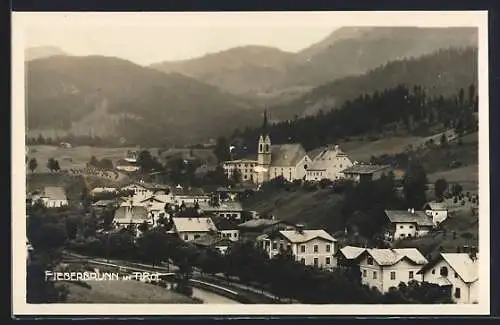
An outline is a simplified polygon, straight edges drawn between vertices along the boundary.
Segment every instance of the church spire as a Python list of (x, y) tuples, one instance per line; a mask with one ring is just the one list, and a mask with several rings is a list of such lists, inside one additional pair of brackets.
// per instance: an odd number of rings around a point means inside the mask
[(262, 135), (268, 135), (268, 123), (267, 114), (267, 110), (268, 109), (264, 110), (264, 114), (262, 130)]

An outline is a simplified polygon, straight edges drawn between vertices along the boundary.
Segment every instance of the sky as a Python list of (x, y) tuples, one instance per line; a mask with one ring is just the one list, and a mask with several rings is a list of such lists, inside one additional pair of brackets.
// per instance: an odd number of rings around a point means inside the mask
[(75, 24), (66, 27), (58, 26), (46, 26), (29, 27), (25, 29), (25, 47), (48, 46), (54, 46), (71, 55), (100, 55), (120, 57), (142, 65), (146, 65), (167, 60), (183, 60), (201, 56), (205, 54), (225, 50), (233, 47), (247, 45), (256, 45), (276, 47), (284, 51), (296, 52), (322, 40), (338, 27), (328, 26), (237, 26), (149, 26), (145, 24), (138, 26), (117, 26), (111, 25), (95, 27), (89, 26), (79, 26)]
[(484, 15), (466, 12), (322, 12), (186, 12), (133, 12), (129, 13), (81, 12), (13, 12), (12, 17), (13, 34), (15, 39), (21, 38), (24, 48), (36, 46), (55, 46), (72, 55), (100, 55), (120, 57), (142, 65), (146, 65), (167, 60), (184, 60), (242, 45), (258, 45), (275, 47), (285, 51), (298, 51), (320, 41), (341, 26), (454, 26), (477, 26), (478, 22), (484, 23)]

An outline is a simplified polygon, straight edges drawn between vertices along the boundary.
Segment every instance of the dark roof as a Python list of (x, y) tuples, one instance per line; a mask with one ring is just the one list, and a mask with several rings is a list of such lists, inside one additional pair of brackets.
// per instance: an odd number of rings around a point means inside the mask
[(343, 170), (342, 173), (357, 174), (372, 174), (380, 170), (386, 169), (390, 168), (390, 165), (371, 165), (361, 164), (357, 164)]
[(433, 222), (431, 218), (426, 215), (424, 211), (416, 211), (412, 212), (405, 210), (386, 210), (385, 212), (387, 216), (391, 223), (415, 223), (420, 226), (433, 226)]
[(172, 189), (173, 194), (179, 196), (202, 196), (206, 195), (203, 190), (204, 189), (198, 188), (190, 188), (186, 189), (182, 188), (176, 188)]
[(230, 246), (234, 243), (232, 241), (226, 238), (221, 238), (214, 236), (210, 235), (207, 235), (203, 236), (199, 237), (201, 238), (196, 239), (191, 242), (192, 243), (199, 246), (211, 247), (224, 246)]
[(218, 218), (214, 220), (214, 223), (217, 229), (220, 230), (237, 230), (238, 228), (238, 223), (235, 222), (229, 219), (223, 218)]

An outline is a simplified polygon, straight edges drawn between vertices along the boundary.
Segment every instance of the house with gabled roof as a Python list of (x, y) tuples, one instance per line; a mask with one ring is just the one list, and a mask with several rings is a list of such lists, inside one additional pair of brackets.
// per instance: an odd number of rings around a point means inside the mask
[(227, 238), (221, 238), (217, 236), (211, 235), (204, 235), (200, 237), (191, 241), (191, 243), (200, 248), (205, 249), (209, 248), (216, 249), (222, 254), (225, 254), (227, 251), (234, 243), (233, 241)]
[(68, 200), (65, 191), (64, 187), (50, 186), (46, 186), (43, 190), (39, 195), (33, 197), (33, 202), (36, 202), (38, 199), (41, 200), (44, 205), (49, 208), (54, 208), (63, 207), (68, 205)]
[(448, 207), (446, 203), (444, 202), (429, 202), (424, 205), (422, 209), (428, 216), (432, 218), (434, 225), (436, 226), (443, 222), (443, 221), (447, 219), (448, 215)]
[(217, 227), (218, 233), (218, 237), (228, 239), (232, 241), (238, 241), (240, 237), (239, 234), (238, 223), (233, 220), (225, 218), (218, 217), (213, 219), (216, 229)]
[(361, 283), (371, 288), (375, 287), (382, 293), (388, 292), (391, 287), (397, 287), (401, 282), (406, 283), (413, 281), (421, 282), (423, 277), (418, 273), (428, 261), (416, 248), (390, 249), (382, 249), (372, 248), (370, 249), (365, 249), (357, 259), (359, 260), (359, 265), (361, 273)]
[(342, 170), (354, 165), (346, 153), (342, 151), (338, 145), (335, 145), (334, 148), (325, 148), (317, 154), (311, 164), (307, 169), (306, 176), (306, 181), (319, 181), (323, 179), (328, 179), (332, 181), (343, 178)]
[(334, 255), (334, 263), (336, 266), (349, 267), (354, 265), (358, 265), (359, 263), (358, 259), (366, 249), (366, 248), (348, 245), (343, 247), (337, 251)]
[(389, 224), (388, 224), (385, 236), (387, 240), (395, 240), (423, 236), (429, 233), (434, 226), (433, 220), (423, 211), (416, 211), (412, 208), (407, 210), (387, 210), (385, 211)]
[(238, 225), (238, 228), (240, 232), (240, 238), (243, 240), (247, 240), (254, 241), (258, 236), (280, 230), (291, 230), (296, 229), (296, 226), (290, 222), (273, 219), (258, 218), (260, 219), (252, 219)]
[(148, 212), (145, 206), (141, 205), (132, 205), (128, 202), (123, 202), (115, 211), (113, 223), (118, 226), (134, 225), (138, 226), (146, 221), (148, 224), (152, 225), (154, 222), (153, 218)]
[(212, 219), (204, 217), (172, 217), (173, 225), (172, 229), (179, 237), (179, 238), (185, 241), (190, 241), (195, 240), (203, 236), (208, 235), (212, 235), (217, 236), (218, 229), (216, 227)]
[(384, 175), (388, 175), (392, 170), (391, 165), (382, 165), (360, 164), (355, 164), (341, 171), (342, 177), (348, 180), (351, 180), (355, 182), (366, 181), (371, 181), (379, 179)]
[(337, 240), (325, 231), (321, 229), (309, 230), (304, 229), (299, 225), (296, 230), (281, 230), (260, 236), (258, 239), (259, 244), (264, 250), (270, 258), (274, 257), (281, 252), (288, 251), (294, 256), (295, 260), (304, 264), (324, 268), (333, 268), (333, 257), (337, 249)]
[(478, 285), (479, 281), (479, 263), (478, 254), (474, 251), (467, 253), (440, 253), (437, 257), (427, 264), (418, 272), (422, 277), (423, 281), (430, 283), (436, 284), (446, 289), (451, 298), (455, 303), (466, 304), (471, 304), (478, 303), (479, 297)]

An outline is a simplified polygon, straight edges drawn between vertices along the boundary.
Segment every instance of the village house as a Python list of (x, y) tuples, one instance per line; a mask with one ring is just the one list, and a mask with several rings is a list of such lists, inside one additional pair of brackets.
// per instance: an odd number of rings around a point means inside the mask
[(131, 197), (134, 203), (139, 203), (149, 198), (154, 195), (158, 197), (158, 196), (163, 195), (166, 200), (172, 200), (170, 194), (171, 190), (168, 186), (143, 182), (135, 182), (121, 188), (120, 191), (125, 192), (133, 192)]
[(235, 171), (237, 171), (240, 177), (240, 181), (245, 182), (255, 182), (255, 168), (258, 162), (256, 160), (248, 159), (240, 159), (236, 160), (226, 161), (222, 164), (226, 175), (230, 180), (234, 175)]
[(133, 225), (138, 226), (146, 221), (149, 225), (153, 225), (154, 223), (153, 217), (149, 215), (147, 210), (144, 206), (140, 205), (132, 205), (128, 202), (124, 202), (115, 212), (115, 214), (113, 222), (116, 226), (120, 227), (129, 225)]
[(359, 266), (359, 262), (358, 259), (361, 255), (367, 248), (347, 245), (342, 248), (337, 250), (337, 251), (334, 255), (334, 266), (341, 267), (346, 267)]
[(191, 242), (191, 243), (200, 248), (205, 249), (215, 249), (219, 251), (222, 255), (226, 254), (227, 250), (235, 243), (233, 241), (227, 238), (221, 238), (216, 236), (210, 235), (205, 235), (192, 241)]
[(89, 192), (90, 195), (94, 195), (104, 193), (117, 193), (118, 191), (116, 188), (112, 187), (97, 187), (93, 189)]
[(237, 169), (242, 177), (241, 181), (262, 184), (262, 183), (281, 176), (287, 181), (300, 180), (305, 178), (307, 166), (310, 164), (310, 160), (302, 145), (297, 143), (289, 144), (272, 145), (270, 136), (267, 130), (267, 114), (265, 111), (263, 126), (258, 141), (258, 147), (257, 160), (253, 159), (233, 160), (224, 162), (223, 166), (227, 176), (231, 177)]
[(469, 253), (440, 253), (438, 257), (423, 267), (419, 272), (425, 282), (436, 284), (446, 289), (451, 298), (455, 303), (464, 304), (473, 304), (478, 303), (479, 295), (478, 288), (479, 276), (478, 267), (479, 263), (478, 258), (478, 254), (473, 250)]
[(306, 230), (297, 224), (297, 229), (293, 230), (282, 230), (259, 236), (258, 241), (270, 259), (281, 252), (289, 251), (294, 256), (295, 260), (307, 265), (323, 268), (333, 268), (333, 257), (337, 248), (336, 240), (324, 230)]
[(159, 215), (165, 215), (166, 211), (165, 210), (165, 206), (168, 201), (164, 199), (160, 199), (157, 195), (154, 195), (150, 197), (143, 200), (138, 203), (144, 206), (145, 206), (148, 211), (148, 213), (152, 214), (155, 219), (159, 217), (161, 216)]
[(181, 239), (185, 241), (191, 241), (200, 238), (205, 235), (217, 235), (218, 231), (214, 223), (211, 218), (201, 217), (172, 217), (173, 222), (173, 226), (172, 231), (176, 233), (179, 237)]
[(238, 228), (240, 232), (240, 239), (246, 241), (251, 241), (255, 240), (258, 236), (280, 230), (292, 230), (296, 229), (296, 226), (290, 223), (285, 221), (281, 221), (273, 219), (262, 219), (252, 219), (238, 225)]
[(115, 168), (120, 171), (129, 172), (135, 172), (140, 170), (140, 166), (137, 165), (137, 163), (125, 160), (126, 159), (121, 159), (115, 162)]
[(178, 185), (172, 191), (172, 204), (179, 206), (183, 204), (183, 203), (187, 206), (192, 206), (196, 204), (196, 203), (200, 204), (204, 202), (210, 202), (210, 196), (204, 193), (204, 191), (200, 188), (184, 188)]
[(343, 178), (343, 174), (340, 172), (353, 165), (347, 154), (342, 151), (338, 145), (335, 145), (334, 149), (330, 148), (324, 148), (314, 159), (311, 164), (307, 169), (306, 176), (306, 181), (319, 181), (323, 179), (328, 179), (332, 181)]
[(445, 202), (429, 202), (424, 205), (422, 210), (424, 210), (427, 216), (431, 217), (435, 226), (437, 226), (445, 220), (447, 219), (448, 215), (448, 210), (447, 206)]
[(214, 221), (215, 227), (217, 228), (218, 232), (218, 237), (221, 238), (226, 238), (231, 240), (232, 241), (238, 241), (240, 236), (239, 237), (239, 232), (238, 225), (236, 222), (229, 219), (223, 218), (215, 218)]
[(388, 292), (391, 287), (397, 287), (402, 282), (407, 283), (413, 280), (421, 282), (423, 277), (418, 273), (427, 262), (424, 256), (415, 248), (393, 249), (379, 249), (373, 248), (371, 249), (365, 249), (362, 254), (358, 257), (361, 274), (361, 283), (371, 288), (375, 287), (382, 293)]
[(209, 202), (200, 202), (198, 203), (201, 214), (204, 212), (213, 214), (214, 216), (237, 220), (241, 220), (242, 218), (243, 208), (240, 202), (228, 201), (226, 202), (219, 202), (218, 204), (214, 205), (209, 204)]
[(424, 236), (430, 232), (434, 226), (432, 219), (423, 211), (416, 211), (412, 208), (407, 210), (386, 210), (385, 213), (389, 221), (389, 224), (385, 235), (388, 240), (394, 240)]
[(32, 203), (36, 203), (39, 199), (43, 205), (48, 208), (54, 208), (63, 207), (68, 205), (68, 201), (63, 187), (46, 186), (40, 194), (33, 195), (32, 199)]
[(353, 182), (367, 181), (371, 181), (379, 179), (384, 175), (388, 175), (391, 171), (391, 165), (375, 165), (359, 164), (355, 164), (341, 171), (345, 179), (355, 181)]
[(96, 202), (95, 202), (91, 205), (96, 208), (104, 208), (109, 207), (120, 206), (123, 202), (123, 200), (122, 200), (116, 199), (118, 200), (100, 200)]

